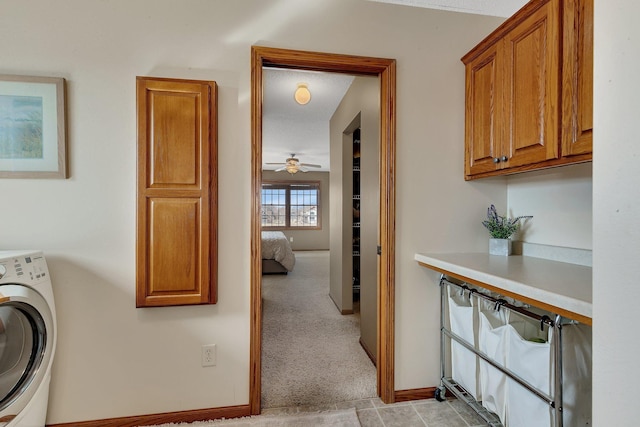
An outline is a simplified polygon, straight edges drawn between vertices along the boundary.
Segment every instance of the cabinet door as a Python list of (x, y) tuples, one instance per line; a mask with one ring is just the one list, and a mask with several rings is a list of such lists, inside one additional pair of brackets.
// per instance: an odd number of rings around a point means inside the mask
[(507, 123), (503, 152), (508, 158), (508, 167), (512, 168), (557, 158), (558, 154), (559, 136), (557, 122), (559, 112), (557, 106), (559, 99), (559, 63), (560, 41), (559, 2), (554, 1), (548, 3), (530, 15), (504, 37), (503, 43), (505, 66), (505, 77), (504, 82), (506, 86), (505, 103)]
[(466, 65), (465, 71), (466, 75), (465, 130), (465, 175), (470, 176), (495, 170), (501, 166), (493, 161), (500, 155), (502, 137), (501, 133), (502, 111), (500, 107), (503, 101), (502, 97), (501, 72), (497, 46), (494, 44), (479, 56)]
[(565, 0), (564, 13), (563, 67), (562, 106), (563, 110), (562, 119), (563, 134), (562, 139), (562, 156), (571, 156), (592, 153), (593, 71), (593, 0)]
[(140, 307), (216, 303), (216, 288), (216, 154), (215, 109), (216, 89), (215, 82), (188, 81), (137, 77), (138, 155), (137, 198), (137, 279), (136, 306)]

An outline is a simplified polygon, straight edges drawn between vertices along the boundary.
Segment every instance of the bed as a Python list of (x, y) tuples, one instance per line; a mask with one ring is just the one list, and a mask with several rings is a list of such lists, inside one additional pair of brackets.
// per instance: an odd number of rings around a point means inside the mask
[(292, 271), (295, 264), (295, 256), (292, 250), (289, 242), (283, 232), (279, 231), (262, 231), (261, 235), (262, 243), (261, 249), (262, 261), (262, 274), (286, 274), (290, 271)]

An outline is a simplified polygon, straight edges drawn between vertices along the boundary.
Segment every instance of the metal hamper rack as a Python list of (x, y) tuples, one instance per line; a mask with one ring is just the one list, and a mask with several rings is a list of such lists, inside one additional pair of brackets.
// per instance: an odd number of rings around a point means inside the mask
[[(441, 297), (441, 311), (440, 322), (441, 336), (440, 351), (441, 373), (441, 385), (436, 389), (435, 396), (437, 400), (444, 401), (446, 389), (450, 391), (455, 397), (465, 402), (492, 427), (504, 427), (498, 416), (484, 407), (466, 390), (451, 377), (446, 377), (446, 337), (454, 340), (465, 348), (503, 373), (542, 400), (553, 409), (553, 427), (563, 427), (562, 388), (562, 324), (574, 322), (556, 315), (553, 321), (548, 315), (540, 315), (524, 308), (513, 305), (502, 299), (486, 295), (466, 285), (452, 282), (443, 274), (440, 279)], [(469, 298), (473, 295), (495, 304), (495, 310), (505, 308), (540, 322), (542, 328), (544, 323), (552, 329), (552, 371), (553, 397), (539, 390), (514, 372), (498, 363), (474, 346), (445, 327), (446, 323), (445, 317), (447, 300), (446, 285), (451, 285), (459, 288), (461, 292), (469, 292)]]

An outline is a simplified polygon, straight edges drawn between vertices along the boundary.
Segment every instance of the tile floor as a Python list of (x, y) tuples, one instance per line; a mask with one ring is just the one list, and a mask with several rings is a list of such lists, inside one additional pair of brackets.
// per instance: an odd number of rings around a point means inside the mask
[(439, 402), (434, 399), (422, 400), (389, 404), (385, 404), (378, 398), (374, 398), (312, 407), (294, 407), (265, 409), (262, 414), (269, 414), (307, 412), (326, 410), (355, 408), (362, 427), (483, 427), (488, 425), (476, 413), (463, 402), (455, 399), (451, 399), (444, 402)]

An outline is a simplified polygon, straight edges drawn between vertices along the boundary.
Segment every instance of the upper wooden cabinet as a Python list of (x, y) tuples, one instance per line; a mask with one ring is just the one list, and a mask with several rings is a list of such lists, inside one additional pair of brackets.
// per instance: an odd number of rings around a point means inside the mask
[(499, 159), (494, 162), (497, 157), (501, 155), (503, 138), (500, 125), (503, 121), (504, 110), (502, 106), (503, 92), (503, 85), (499, 84), (502, 79), (503, 68), (498, 58), (499, 43), (490, 46), (466, 65), (466, 92), (465, 127), (466, 139), (465, 154), (466, 158), (465, 175), (475, 175), (495, 171), (498, 166)]
[(593, 103), (593, 25), (594, 7), (593, 0), (564, 0), (563, 47), (562, 118), (562, 152), (564, 156), (574, 156), (592, 153)]
[(461, 59), (465, 65), (466, 89), (465, 131), (465, 180), (519, 172), (570, 163), (591, 160), (592, 48), (592, 25), (593, 13), (592, 0), (532, 0)]
[(216, 276), (217, 272), (217, 229), (216, 108), (216, 82), (210, 82), (137, 77), (138, 156), (137, 197), (137, 279), (136, 306), (141, 307), (215, 303), (217, 298)]

